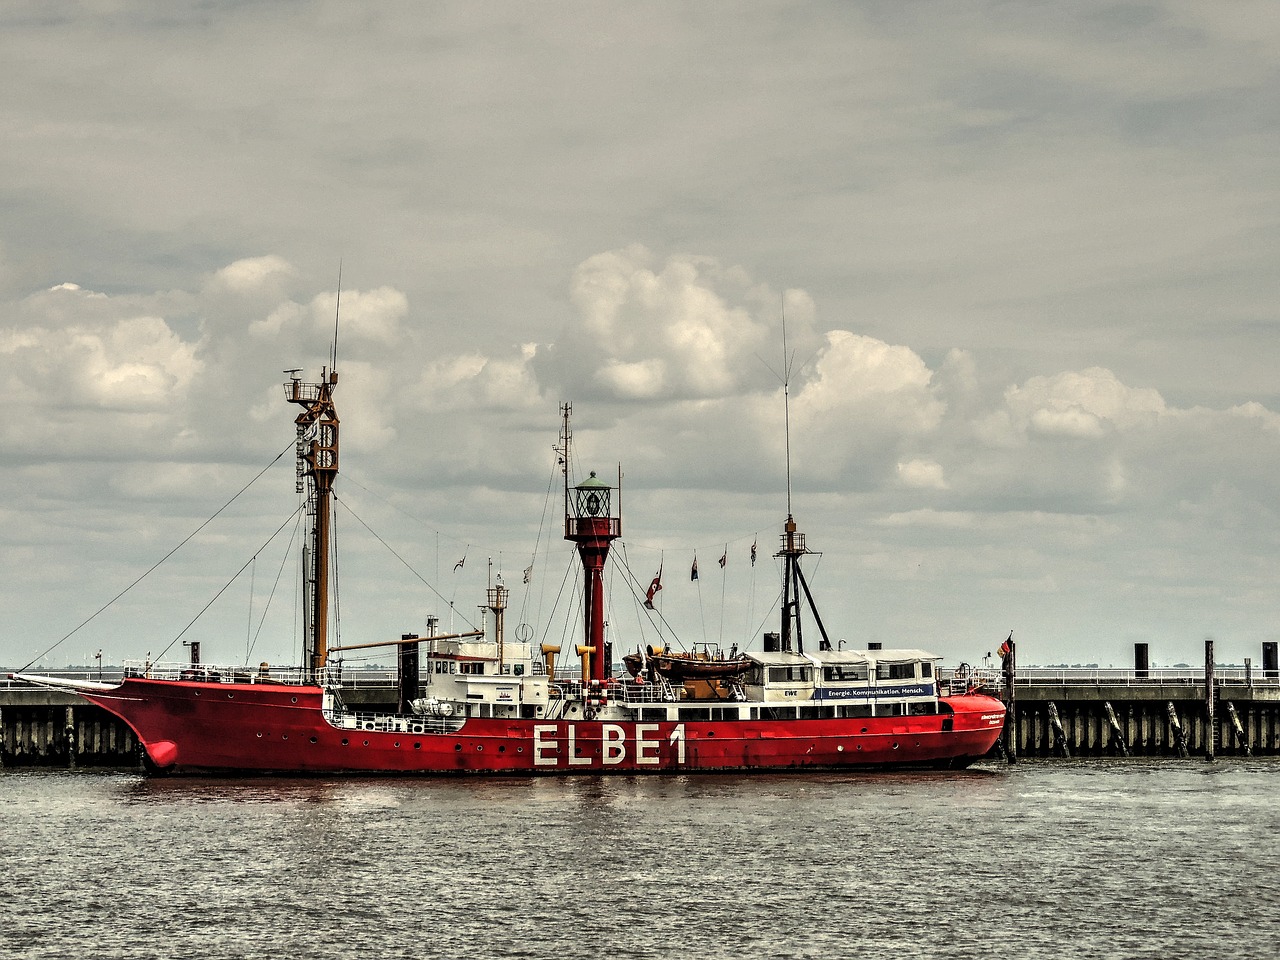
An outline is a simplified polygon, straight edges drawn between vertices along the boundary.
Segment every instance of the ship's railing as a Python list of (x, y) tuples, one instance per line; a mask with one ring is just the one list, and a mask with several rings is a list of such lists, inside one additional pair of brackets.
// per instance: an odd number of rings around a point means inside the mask
[[(260, 682), (261, 666), (206, 664), (193, 665), (189, 663), (139, 660), (111, 666), (52, 669), (35, 666), (23, 671), (62, 679), (83, 680), (117, 683), (125, 676), (140, 676), (161, 679), (177, 679), (195, 676), (210, 682)], [(399, 677), (395, 668), (339, 667), (335, 665), (328, 668), (323, 676), (330, 685), (346, 688), (394, 688)], [(272, 683), (303, 683), (305, 671), (297, 667), (269, 666), (268, 676)], [(28, 686), (21, 681), (7, 680), (9, 669), (0, 668), (0, 688)], [(542, 675), (545, 669), (536, 669), (525, 675)], [(420, 677), (424, 680), (430, 675), (423, 670)]]
[(463, 726), (467, 718), (460, 716), (443, 717), (340, 711), (328, 711), (325, 715), (327, 721), (336, 728), (356, 732), (386, 732), (410, 734), (446, 734), (455, 732)]
[(1000, 691), (1003, 687), (1003, 677), (1000, 670), (983, 667), (973, 668), (963, 666), (956, 669), (940, 668), (937, 672), (939, 692), (943, 696), (960, 694), (980, 689), (987, 692)]
[(169, 680), (191, 680), (205, 682), (238, 683), (302, 684), (311, 682), (310, 672), (298, 667), (286, 667), (263, 664), (253, 667), (242, 665), (196, 664), (167, 662), (133, 661), (125, 660), (122, 669), (122, 676)]
[(660, 677), (657, 682), (637, 683), (633, 681), (624, 681), (610, 687), (610, 694), (616, 701), (626, 704), (669, 703), (679, 699), (671, 684), (664, 678)]

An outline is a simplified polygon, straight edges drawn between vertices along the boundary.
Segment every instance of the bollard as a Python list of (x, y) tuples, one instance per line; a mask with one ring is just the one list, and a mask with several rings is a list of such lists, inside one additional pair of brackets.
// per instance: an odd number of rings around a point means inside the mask
[(1129, 757), (1130, 755), (1123, 733), (1111, 703), (1108, 701), (1104, 703), (1104, 708), (1111, 731), (1111, 746), (1118, 749), (1123, 757)]
[(1064, 758), (1070, 758), (1070, 749), (1056, 706), (1053, 702), (1048, 702), (1047, 711), (1054, 741), (1054, 750), (1059, 751)]

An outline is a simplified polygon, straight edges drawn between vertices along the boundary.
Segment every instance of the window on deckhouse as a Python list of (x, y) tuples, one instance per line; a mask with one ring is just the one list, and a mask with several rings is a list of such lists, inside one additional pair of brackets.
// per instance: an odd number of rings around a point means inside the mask
[(914, 679), (916, 675), (916, 662), (907, 663), (878, 663), (876, 667), (876, 679), (881, 680), (901, 680)]

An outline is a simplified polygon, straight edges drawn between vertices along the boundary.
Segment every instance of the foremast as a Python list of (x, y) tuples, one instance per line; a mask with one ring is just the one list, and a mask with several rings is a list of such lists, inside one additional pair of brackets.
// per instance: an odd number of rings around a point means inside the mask
[(322, 674), (328, 658), (329, 578), (331, 539), (331, 503), (333, 486), (339, 468), (339, 421), (333, 399), (333, 392), (339, 379), (335, 369), (323, 368), (320, 383), (302, 383), (298, 370), (290, 370), (291, 380), (283, 386), (287, 401), (302, 406), (304, 410), (296, 417), (298, 493), (306, 492), (306, 511), (310, 525), (304, 582), (306, 619), (304, 641), (304, 664), (317, 678)]
[(801, 592), (806, 599), (822, 639), (821, 648), (829, 649), (831, 644), (800, 564), (800, 558), (809, 552), (805, 544), (805, 535), (799, 531), (793, 516), (789, 512), (781, 538), (781, 548), (775, 556), (783, 560), (782, 606), (781, 617), (781, 645), (783, 650), (804, 654), (801, 612)]
[(621, 471), (619, 471), (617, 516), (613, 516), (612, 488), (591, 472), (590, 477), (571, 489), (569, 485), (571, 433), (570, 423), (571, 403), (564, 403), (561, 408), (562, 424), (559, 449), (564, 473), (565, 539), (576, 544), (584, 573), (584, 639), (578, 650), (583, 662), (583, 681), (603, 684), (612, 668), (611, 657), (605, 643), (605, 627), (603, 570), (612, 541), (621, 537)]

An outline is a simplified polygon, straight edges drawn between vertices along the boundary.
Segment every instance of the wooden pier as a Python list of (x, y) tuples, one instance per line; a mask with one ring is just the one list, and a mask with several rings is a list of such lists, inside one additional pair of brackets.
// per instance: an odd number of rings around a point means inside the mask
[(1006, 668), (1003, 678), (993, 673), (986, 677), (988, 691), (1003, 699), (1010, 708), (1004, 745), (1010, 757), (1151, 756), (1244, 756), (1280, 754), (1280, 677), (1276, 642), (1262, 644), (1262, 670), (1255, 671), (1248, 657), (1241, 668), (1215, 664), (1213, 640), (1206, 641), (1204, 671), (1186, 668), (1156, 670), (1149, 667), (1147, 644), (1136, 644), (1133, 670), (1100, 669)]

